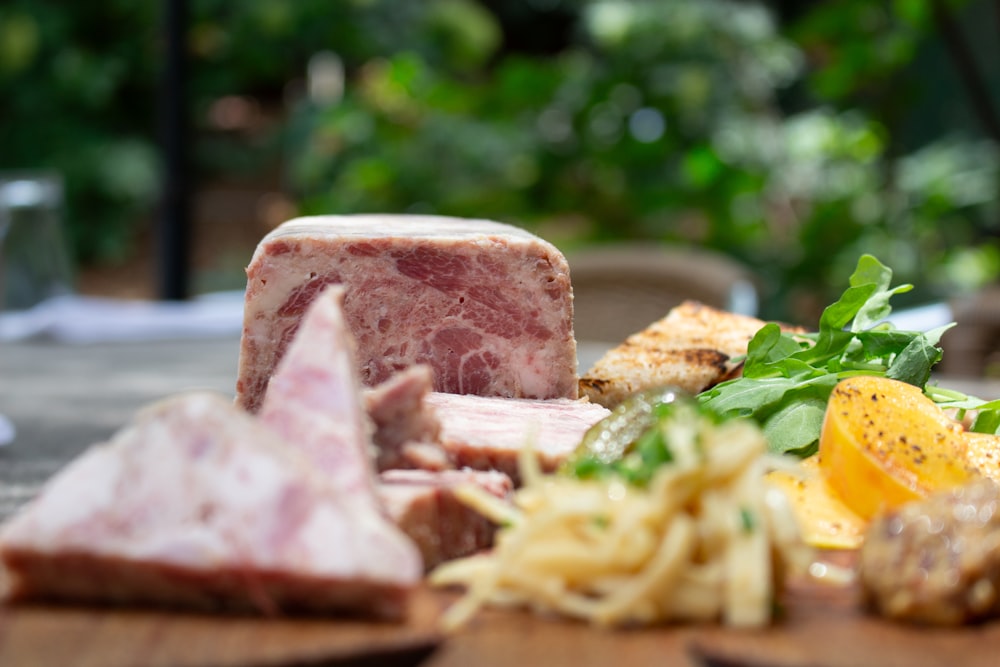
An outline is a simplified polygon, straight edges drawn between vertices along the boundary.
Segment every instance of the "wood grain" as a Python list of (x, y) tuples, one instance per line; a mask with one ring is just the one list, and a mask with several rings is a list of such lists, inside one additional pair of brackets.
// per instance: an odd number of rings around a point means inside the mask
[(415, 665), (428, 656), (442, 640), (436, 625), (443, 600), (423, 590), (413, 600), (405, 623), (379, 623), (348, 619), (310, 618), (269, 618), (199, 615), (150, 610), (103, 609), (63, 606), (11, 606), (0, 608), (0, 666), (49, 667), (60, 665), (83, 667), (163, 667), (248, 667), (280, 665)]
[(894, 623), (869, 615), (860, 604), (855, 587), (836, 588), (805, 582), (794, 582), (782, 599), (782, 615), (774, 626), (760, 631), (738, 631), (714, 625), (669, 627), (608, 631), (562, 620), (540, 618), (524, 613), (485, 611), (459, 633), (449, 637), (425, 663), (427, 667), (457, 667), (464, 664), (479, 667), (520, 667), (539, 664), (609, 667), (640, 665), (672, 665), (698, 667), (885, 667), (995, 666), (1000, 663), (1000, 621), (956, 629), (927, 628)]
[(528, 667), (534, 665), (572, 665), (582, 667), (617, 667), (627, 665), (671, 665), (699, 667), (934, 667), (946, 666), (991, 667), (1000, 663), (1000, 621), (955, 629), (926, 628), (894, 623), (869, 615), (858, 602), (856, 590), (794, 581), (782, 599), (782, 615), (774, 626), (760, 631), (737, 631), (714, 625), (692, 625), (623, 630), (605, 630), (562, 619), (541, 617), (518, 611), (484, 610), (460, 631), (443, 638), (437, 626), (442, 610), (457, 598), (454, 593), (421, 589), (415, 597), (405, 624), (375, 623), (344, 619), (274, 619), (208, 616), (153, 611), (31, 606), (0, 607), (0, 666), (29, 667), (68, 665), (87, 667), (151, 666), (212, 667), (299, 665), (422, 665), (426, 667)]

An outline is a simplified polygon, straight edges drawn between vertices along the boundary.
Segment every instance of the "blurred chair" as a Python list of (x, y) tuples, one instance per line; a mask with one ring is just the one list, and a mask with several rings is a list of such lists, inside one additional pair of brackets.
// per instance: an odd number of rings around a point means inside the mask
[(953, 321), (957, 324), (943, 335), (941, 343), (944, 354), (936, 371), (949, 376), (975, 378), (1000, 376), (1000, 286), (988, 286), (968, 295), (953, 299), (950, 303)]
[(687, 299), (696, 300), (708, 305), (746, 315), (757, 315), (757, 292), (751, 272), (736, 260), (718, 253), (693, 247), (664, 245), (647, 242), (601, 245), (567, 254), (574, 294), (574, 326), (577, 340), (617, 343), (665, 316), (672, 307)]

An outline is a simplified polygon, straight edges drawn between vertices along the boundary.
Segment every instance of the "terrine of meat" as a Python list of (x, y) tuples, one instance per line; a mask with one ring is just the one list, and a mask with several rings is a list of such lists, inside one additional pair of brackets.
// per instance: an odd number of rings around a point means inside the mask
[(142, 410), (132, 425), (120, 431), (110, 443), (94, 446), (49, 481), (44, 490), (0, 531), (0, 558), (11, 576), (10, 598), (167, 605), (203, 609), (243, 609), (272, 614), (297, 610), (367, 614), (394, 619), (404, 615), (409, 594), (423, 573), (418, 549), (367, 496), (341, 491), (294, 450), (225, 397), (204, 393), (178, 395)]
[(578, 393), (570, 275), (565, 258), (553, 245), (522, 229), (498, 222), (429, 216), (357, 215), (304, 217), (284, 223), (261, 239), (249, 265), (237, 386), (237, 403), (252, 412), (259, 408), (270, 377), (291, 340), (308, 305), (329, 284), (345, 285), (344, 311), (358, 348), (357, 363), (361, 380), (367, 387), (379, 384), (398, 371), (421, 362), (432, 367), (437, 392), (535, 398), (575, 398)]

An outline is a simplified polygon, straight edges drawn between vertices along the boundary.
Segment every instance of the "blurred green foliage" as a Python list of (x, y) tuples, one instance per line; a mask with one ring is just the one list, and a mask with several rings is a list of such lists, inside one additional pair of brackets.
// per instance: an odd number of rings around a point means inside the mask
[(116, 256), (126, 252), (128, 236), (138, 214), (153, 201), (158, 186), (157, 157), (151, 129), (153, 106), (148, 81), (155, 79), (155, 22), (147, 4), (119, 0), (103, 3), (101, 13), (83, 4), (10, 0), (0, 6), (0, 169), (55, 169), (63, 174), (66, 191), (67, 215), (76, 223), (69, 226), (70, 238), (77, 256), (85, 259)]
[(573, 26), (555, 54), (511, 53), (478, 36), (528, 27), (526, 23), (450, 37), (480, 49), (473, 59), (490, 65), (471, 69), (466, 60), (399, 49), (354, 71), (343, 99), (327, 105), (301, 105), (295, 117), (291, 180), (307, 212), (412, 211), (499, 218), (531, 227), (562, 246), (624, 238), (644, 238), (712, 247), (747, 262), (762, 277), (765, 316), (788, 318), (811, 317), (838, 292), (860, 252), (872, 252), (922, 288), (918, 298), (929, 300), (994, 279), (1000, 266), (996, 240), (999, 173), (997, 147), (973, 134), (941, 134), (933, 143), (911, 148), (896, 128), (920, 83), (906, 68), (933, 31), (925, 1), (903, 0), (887, 5), (858, 1), (818, 4), (792, 23), (782, 27), (764, 4), (722, 1), (603, 1), (560, 4)]
[[(54, 169), (62, 172), (67, 188), (67, 222), (75, 257), (81, 262), (116, 261), (132, 252), (136, 230), (151, 223), (161, 181), (157, 136), (159, 89), (164, 50), (165, 2), (106, 1), (98, 5), (54, 0), (6, 0), (0, 8), (0, 169)], [(331, 44), (350, 50), (362, 61), (406, 44), (405, 37), (413, 37), (406, 8), (380, 3), (362, 8), (365, 3), (267, 0), (239, 3), (216, 0), (189, 0), (190, 113), (195, 132), (193, 168), (202, 176), (238, 177), (264, 168), (280, 156), (280, 134), (210, 131), (209, 109), (222, 96), (239, 94), (280, 101), (284, 85), (302, 73), (309, 55)]]
[[(838, 293), (861, 251), (874, 253), (921, 289), (913, 297), (928, 300), (980, 285), (1000, 275), (998, 187), (1000, 152), (975, 126), (926, 128), (913, 111), (942, 105), (921, 58), (938, 42), (929, 0), (764, 3), (721, 0), (434, 0), (404, 4), (385, 0), (231, 2), (191, 0), (192, 116), (199, 131), (195, 165), (200, 174), (233, 178), (282, 163), (286, 187), (302, 213), (382, 211), (435, 213), (494, 218), (527, 226), (569, 251), (579, 245), (627, 238), (702, 245), (742, 259), (760, 275), (764, 316), (805, 320)], [(78, 257), (88, 262), (126, 252), (135, 221), (155, 200), (157, 181), (153, 137), (159, 8), (145, 3), (105, 2), (100, 14), (86, 5), (10, 0), (0, 12), (0, 167), (58, 166), (70, 184), (71, 221)], [(280, 122), (252, 133), (221, 131), (208, 120), (219, 97), (234, 95), (284, 107)], [(328, 76), (342, 66), (343, 84), (309, 96), (303, 77), (311, 63), (326, 63)], [(958, 15), (984, 3), (946, 3)]]

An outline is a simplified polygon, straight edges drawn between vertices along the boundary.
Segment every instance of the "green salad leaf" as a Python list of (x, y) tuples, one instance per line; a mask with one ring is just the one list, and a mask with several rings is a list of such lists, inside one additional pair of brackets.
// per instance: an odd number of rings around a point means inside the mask
[(1000, 400), (992, 403), (928, 385), (933, 367), (942, 357), (939, 339), (955, 323), (927, 332), (899, 330), (886, 320), (891, 312), (890, 300), (894, 295), (910, 291), (912, 284), (891, 286), (892, 271), (872, 255), (861, 256), (842, 296), (822, 312), (817, 332), (803, 333), (784, 329), (774, 322), (761, 328), (749, 343), (741, 377), (724, 382), (699, 394), (698, 401), (719, 415), (750, 417), (761, 425), (772, 452), (804, 457), (816, 452), (827, 402), (836, 382), (852, 375), (882, 375), (918, 386), (942, 406), (962, 411), (972, 409), (979, 411), (972, 429), (992, 433), (1000, 432)]

